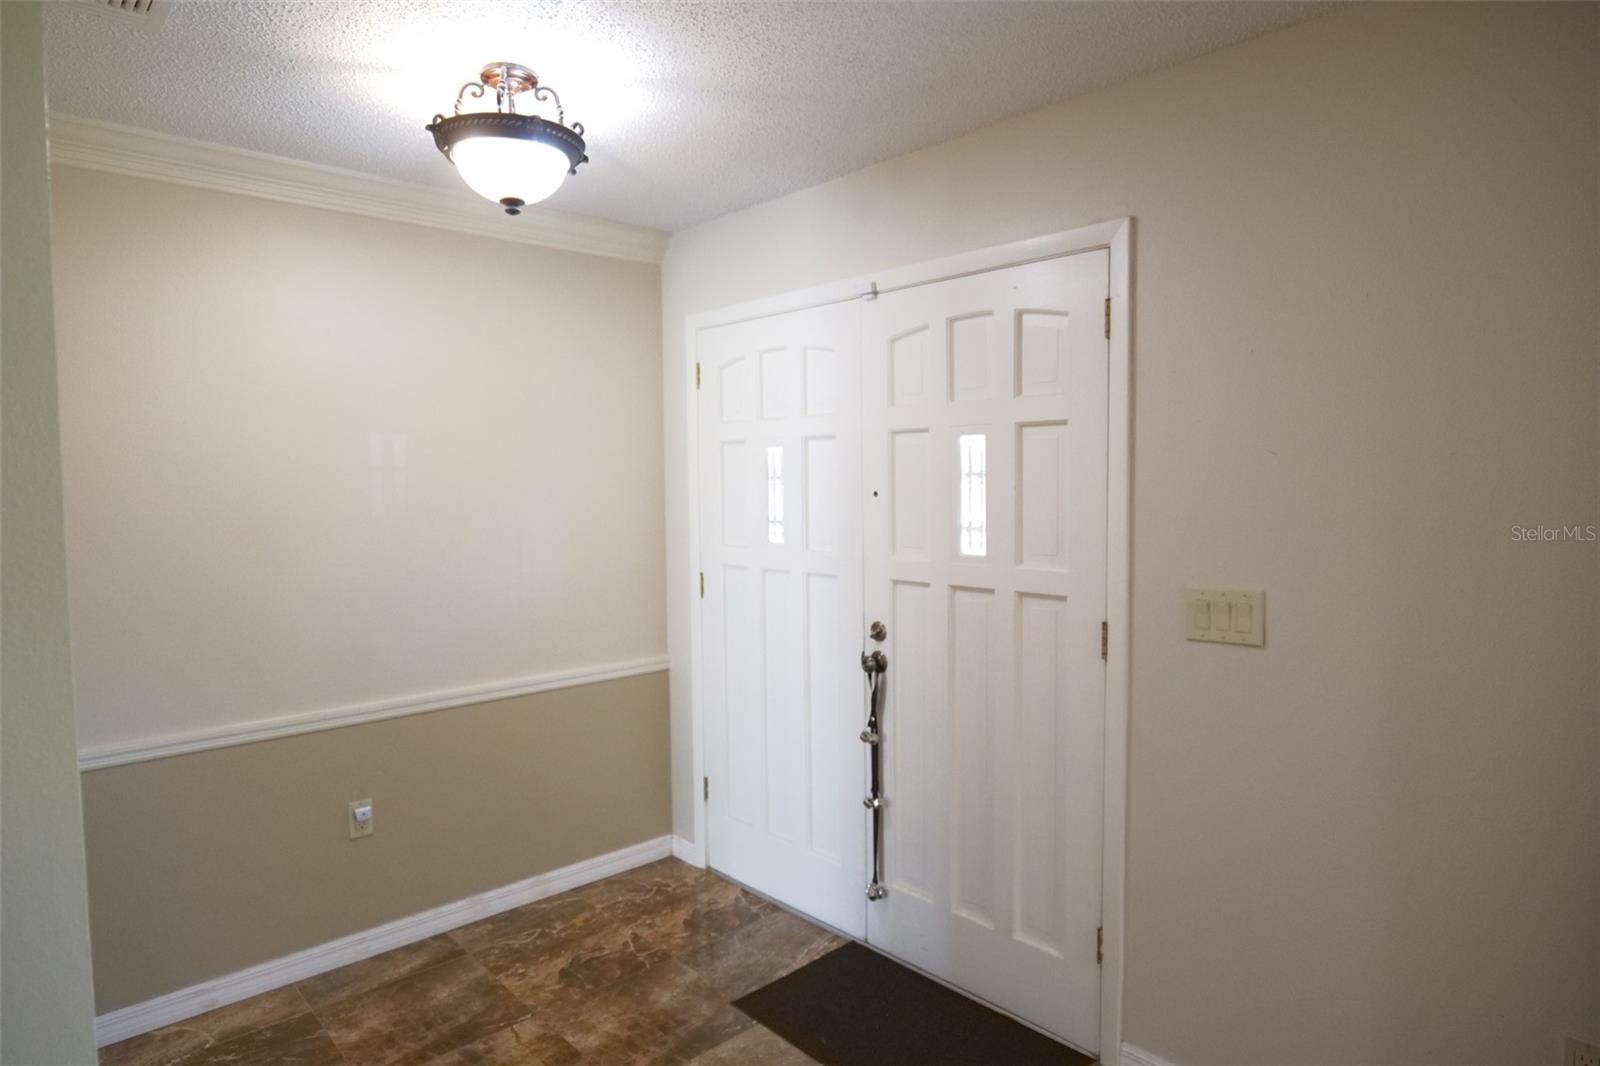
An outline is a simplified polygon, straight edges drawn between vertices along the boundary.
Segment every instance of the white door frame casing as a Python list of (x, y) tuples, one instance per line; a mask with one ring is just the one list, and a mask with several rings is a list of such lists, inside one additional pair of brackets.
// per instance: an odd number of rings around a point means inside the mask
[(1100, 249), (1109, 251), (1110, 324), (1108, 394), (1107, 623), (1102, 913), (1103, 943), (1099, 1053), (1106, 1066), (1116, 1066), (1120, 1058), (1123, 984), (1129, 704), (1130, 700), (1132, 371), (1131, 258), (1132, 218), (1123, 218), (826, 284), (686, 317), (685, 327), (687, 451), (679, 460), (687, 464), (690, 567), (686, 575), (690, 607), (690, 661), (672, 663), (672, 670), (686, 670), (689, 678), (692, 767), (691, 782), (674, 782), (674, 787), (694, 787), (694, 845), (677, 850), (680, 857), (703, 867), (706, 854), (706, 809), (698, 784), (705, 774), (702, 675), (702, 602), (698, 594), (701, 559), (698, 398), (695, 374), (701, 330), (950, 278)]

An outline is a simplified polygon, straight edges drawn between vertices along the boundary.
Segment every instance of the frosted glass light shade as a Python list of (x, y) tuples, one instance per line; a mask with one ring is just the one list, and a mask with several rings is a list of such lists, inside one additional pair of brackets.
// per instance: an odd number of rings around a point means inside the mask
[(473, 191), (497, 204), (515, 200), (521, 205), (533, 204), (548, 198), (561, 186), (572, 165), (567, 153), (550, 143), (510, 137), (477, 136), (460, 139), (452, 148), (451, 158), (462, 178)]
[(470, 112), (450, 116), (436, 115), (428, 127), (440, 152), (455, 165), (461, 177), (476, 193), (503, 206), (508, 214), (517, 215), (526, 205), (544, 200), (558, 189), (566, 176), (587, 160), (581, 123), (571, 127), (536, 116), (504, 112)]

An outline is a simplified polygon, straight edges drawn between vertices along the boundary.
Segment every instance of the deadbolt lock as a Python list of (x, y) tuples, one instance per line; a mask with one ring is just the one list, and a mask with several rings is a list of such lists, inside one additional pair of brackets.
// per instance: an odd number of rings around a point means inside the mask
[(876, 642), (883, 642), (887, 636), (887, 629), (884, 623), (880, 621), (873, 621), (869, 628), (869, 635), (872, 640)]

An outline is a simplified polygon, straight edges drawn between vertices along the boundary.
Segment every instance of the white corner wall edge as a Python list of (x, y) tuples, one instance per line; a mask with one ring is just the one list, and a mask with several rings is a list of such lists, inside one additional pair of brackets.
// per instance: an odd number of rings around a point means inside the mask
[(672, 851), (672, 837), (662, 836), (457, 901), (98, 1016), (95, 1020), (96, 1043), (102, 1047), (378, 954), (547, 897), (668, 857)]
[(672, 852), (674, 857), (690, 865), (704, 869), (707, 865), (703, 847), (698, 843), (687, 840), (680, 836), (672, 836)]
[[(660, 264), (671, 236), (665, 232), (533, 206), (514, 219), (463, 188), (454, 191), (53, 112), (47, 120), (51, 163), (466, 233), (472, 235), (613, 258)], [(433, 151), (425, 137), (418, 148)]]
[(77, 760), (81, 772), (344, 727), (659, 672), (669, 667), (666, 655), (643, 659), (589, 666), (514, 680), (426, 693), (389, 700), (333, 708), (81, 749)]
[(1123, 1043), (1120, 1047), (1120, 1066), (1176, 1066), (1176, 1064), (1145, 1050)]

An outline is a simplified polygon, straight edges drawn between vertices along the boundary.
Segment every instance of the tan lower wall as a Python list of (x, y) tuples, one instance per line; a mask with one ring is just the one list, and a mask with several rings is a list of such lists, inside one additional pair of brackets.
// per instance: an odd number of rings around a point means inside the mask
[[(667, 676), (664, 672), (427, 714), (95, 771), (83, 775), (97, 1012), (104, 1012), (669, 832)], [(370, 838), (351, 841), (346, 828), (347, 803), (369, 796), (374, 800), (376, 831)]]

